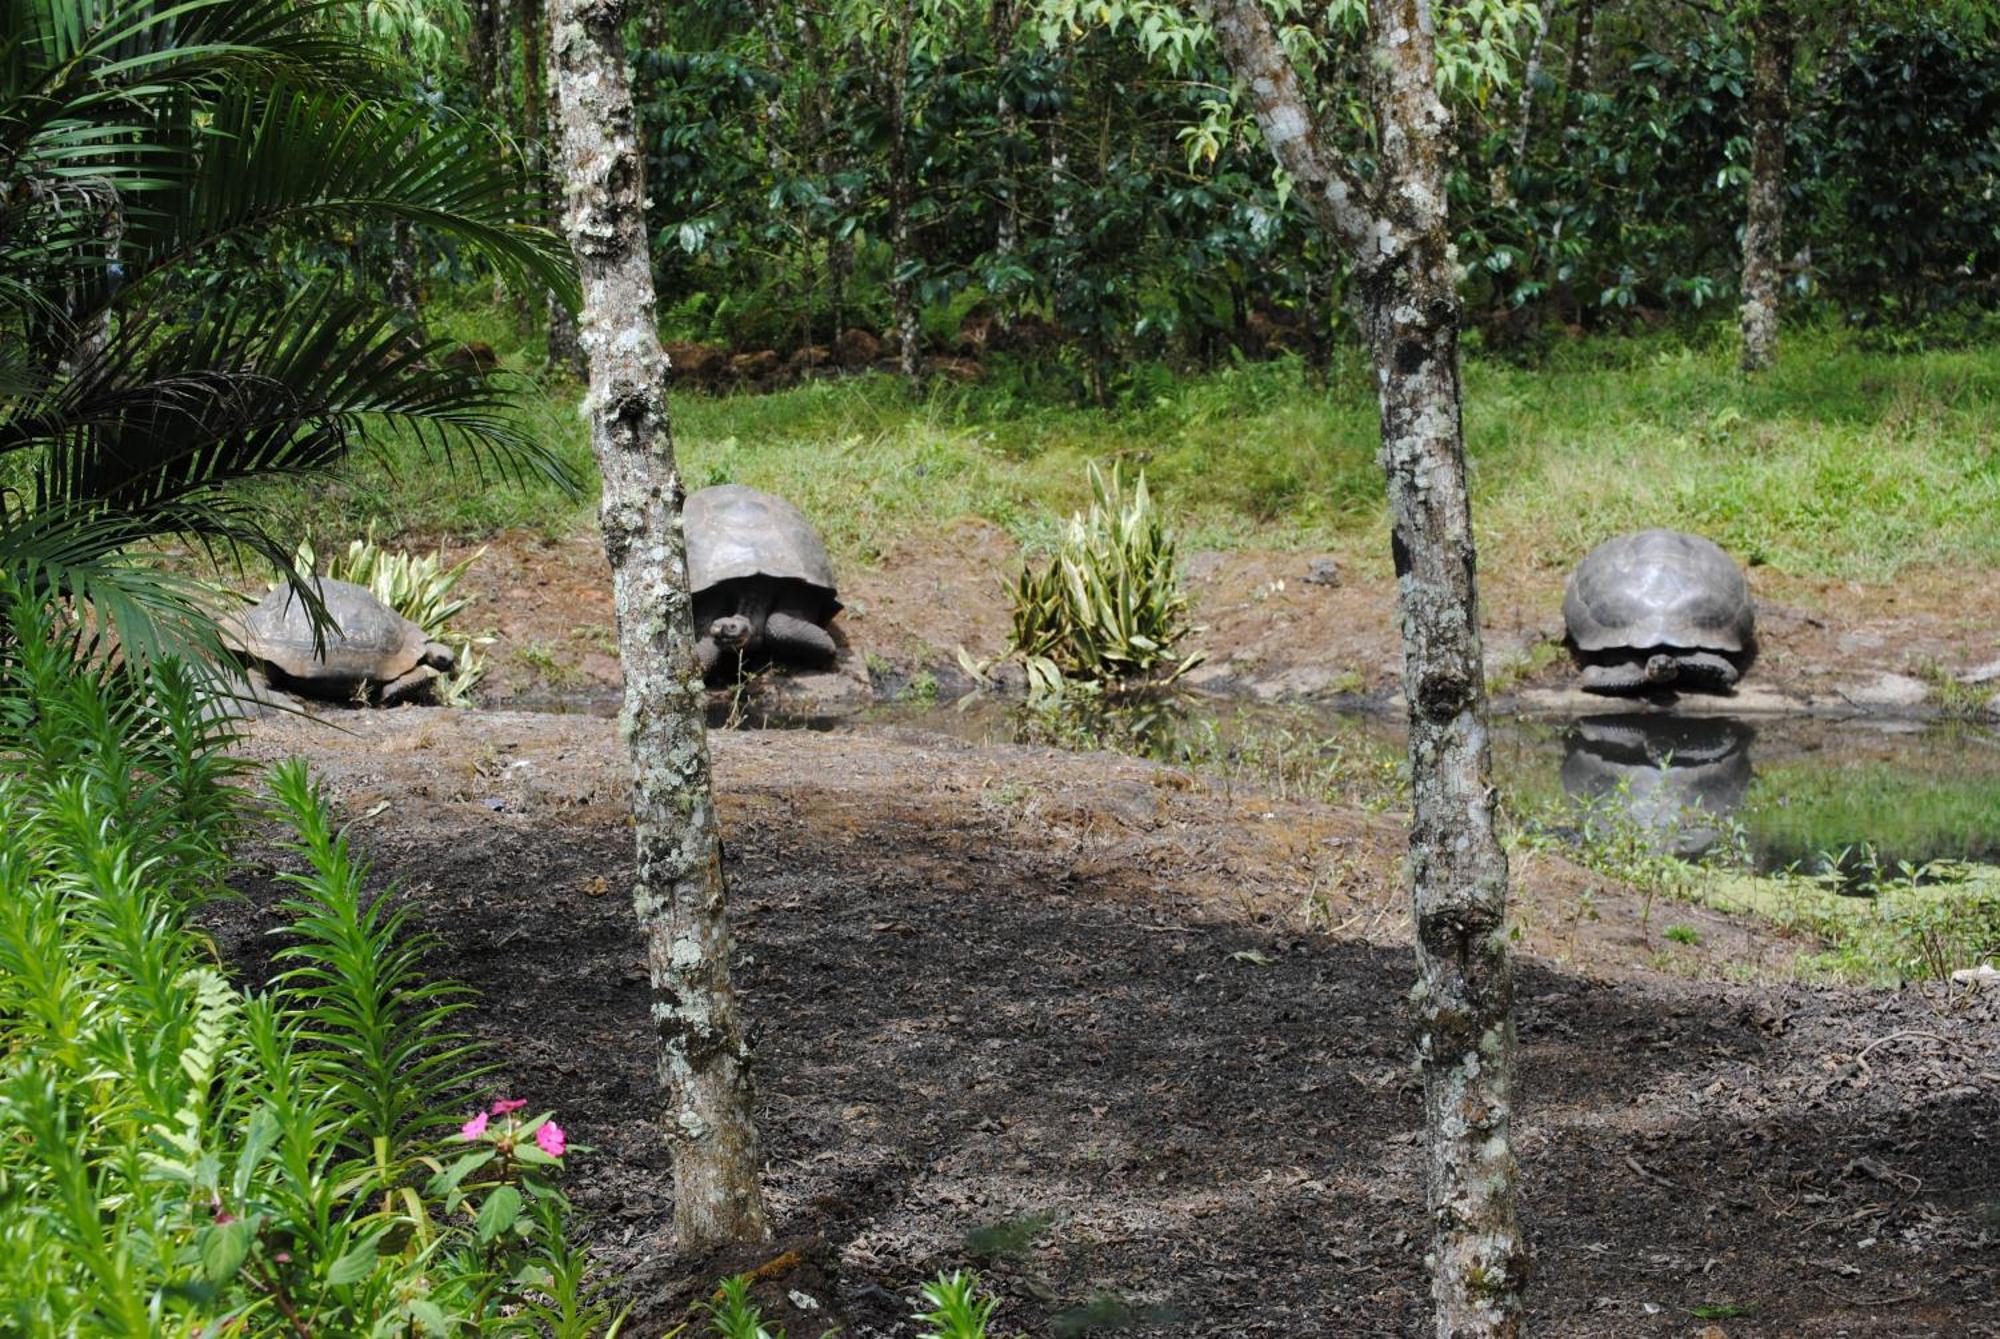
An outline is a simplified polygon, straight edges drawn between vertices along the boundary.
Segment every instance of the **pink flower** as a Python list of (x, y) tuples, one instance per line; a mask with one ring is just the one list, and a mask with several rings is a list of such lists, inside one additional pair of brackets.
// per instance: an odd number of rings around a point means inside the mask
[(501, 1116), (509, 1114), (526, 1106), (528, 1102), (524, 1099), (501, 1099), (495, 1101), (491, 1108), (491, 1114), (495, 1116)]
[(564, 1155), (566, 1147), (566, 1134), (554, 1120), (549, 1120), (540, 1126), (536, 1134), (536, 1141), (541, 1150), (550, 1157), (559, 1158)]
[(461, 1128), (461, 1137), (467, 1140), (475, 1140), (481, 1137), (487, 1128), (489, 1117), (488, 1113), (482, 1111), (466, 1122)]

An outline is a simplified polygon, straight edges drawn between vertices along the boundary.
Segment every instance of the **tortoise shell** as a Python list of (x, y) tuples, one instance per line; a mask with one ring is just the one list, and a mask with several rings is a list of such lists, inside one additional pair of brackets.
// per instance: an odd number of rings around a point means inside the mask
[(806, 517), (789, 501), (743, 485), (727, 484), (700, 489), (685, 500), (684, 521), (691, 591), (697, 596), (727, 582), (753, 580), (797, 583), (820, 593), (824, 604), (823, 620), (842, 608), (835, 594), (833, 569), (822, 539)]
[(1718, 546), (1702, 537), (1667, 529), (1653, 529), (1612, 538), (1591, 551), (1576, 568), (1566, 588), (1563, 611), (1570, 637), (1583, 652), (1674, 647), (1736, 654), (1747, 650), (1753, 639), (1754, 616), (1748, 586), (1740, 567)]

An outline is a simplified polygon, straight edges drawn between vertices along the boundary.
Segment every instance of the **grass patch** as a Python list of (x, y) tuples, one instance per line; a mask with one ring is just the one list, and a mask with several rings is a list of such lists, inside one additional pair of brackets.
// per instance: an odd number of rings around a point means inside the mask
[[(1836, 334), (1806, 330), (1790, 333), (1782, 365), (1771, 374), (1746, 382), (1724, 343), (1702, 348), (1664, 339), (1603, 340), (1563, 348), (1535, 370), (1477, 357), (1466, 365), (1468, 439), (1480, 540), (1491, 561), (1563, 567), (1608, 533), (1651, 525), (1675, 525), (1707, 534), (1744, 559), (1798, 575), (1886, 580), (1909, 562), (2000, 564), (1999, 347), (1894, 354), (1861, 350)], [(820, 523), (839, 557), (871, 562), (895, 541), (970, 515), (995, 521), (1036, 552), (1052, 547), (1065, 516), (1087, 503), (1085, 462), (1141, 466), (1190, 548), (1268, 547), (1344, 549), (1383, 567), (1386, 545), (1372, 377), (1358, 352), (1348, 351), (1322, 389), (1294, 362), (1249, 364), (1188, 376), (1136, 369), (1121, 405), (1100, 411), (1053, 398), (1032, 368), (995, 364), (982, 386), (938, 385), (915, 397), (885, 375), (818, 382), (773, 395), (677, 396), (675, 426), (688, 486), (736, 480), (790, 496)], [(512, 525), (563, 535), (591, 522), (595, 497), (567, 498), (542, 482), (489, 481), (424, 463), (410, 442), (398, 442), (332, 484), (279, 492), (311, 532), (342, 538), (375, 523), (384, 533), (479, 537)], [(574, 382), (526, 379), (522, 424), (590, 479), (589, 450)], [(536, 365), (534, 340), (486, 309), (435, 313), (440, 332), (489, 341), (515, 376)]]
[(1701, 900), (1722, 910), (1751, 912), (1781, 925), (1802, 930), (1827, 941), (1828, 949), (1806, 960), (1806, 967), (1837, 977), (1891, 985), (1906, 980), (1936, 980), (2000, 954), (2000, 866), (1934, 862), (1924, 866), (1902, 866), (1862, 897), (1843, 894), (1837, 876), (1712, 874), (1702, 887)]
[(1907, 750), (1895, 763), (1846, 757), (1836, 767), (1819, 758), (1756, 765), (1757, 778), (1738, 816), (1761, 866), (1771, 868), (1812, 864), (1824, 854), (1867, 845), (1888, 865), (1944, 860), (2000, 862), (2000, 760), (1993, 760), (1970, 739), (1949, 728), (1926, 738), (1923, 748)]

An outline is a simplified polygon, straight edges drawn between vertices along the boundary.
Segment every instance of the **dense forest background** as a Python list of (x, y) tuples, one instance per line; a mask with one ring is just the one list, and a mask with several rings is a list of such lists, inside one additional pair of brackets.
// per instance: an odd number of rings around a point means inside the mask
[[(1070, 369), (1073, 389), (1100, 397), (1138, 364), (1205, 365), (1287, 349), (1319, 362), (1342, 336), (1343, 263), (1327, 252), (1236, 103), (1218, 56), (1171, 10), (1139, 0), (964, 3), (960, 0), (697, 0), (656, 6), (633, 35), (664, 327), (668, 337), (779, 356), (797, 367), (835, 360), (846, 330), (919, 341), (910, 358), (1013, 349)], [(1697, 323), (1728, 315), (1739, 300), (1743, 221), (1759, 117), (1784, 137), (1781, 287), (1791, 315), (1860, 328), (1882, 341), (1963, 339), (1984, 328), (2000, 298), (2000, 46), (1980, 13), (1906, 5), (1741, 6), (1556, 0), (1544, 7), (1470, 3), (1446, 12), (1447, 67), (1500, 75), (1467, 79), (1458, 101), (1452, 206), (1475, 346), (1524, 358), (1575, 334)], [(479, 0), (468, 31), (439, 46), (431, 77), (444, 103), (476, 104), (515, 128), (522, 154), (545, 161), (547, 27), (540, 0)], [(1358, 90), (1360, 9), (1338, 3), (1289, 13), (1286, 41), (1317, 74), (1316, 97), (1344, 108)], [(1756, 43), (1770, 43), (1787, 98), (1760, 107), (1752, 78)], [(1371, 128), (1357, 100), (1344, 119), (1365, 162)], [(425, 258), (440, 277), (449, 256)]]

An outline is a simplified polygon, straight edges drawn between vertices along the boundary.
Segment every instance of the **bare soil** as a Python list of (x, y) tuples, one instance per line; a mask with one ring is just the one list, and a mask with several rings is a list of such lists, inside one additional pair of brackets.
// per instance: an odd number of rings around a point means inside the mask
[[(1425, 1331), (1420, 1115), (1410, 1063), (1399, 821), (1286, 802), (1123, 757), (971, 745), (905, 729), (870, 732), (717, 732), (714, 746), (745, 1006), (757, 1025), (766, 1180), (792, 1254), (773, 1248), (766, 1295), (785, 1300), (798, 1339), (815, 1316), (839, 1317), (850, 1336), (911, 1336), (915, 1284), (941, 1271), (974, 1264), (1002, 1299), (1000, 1334), (1186, 1336), (1412, 1335)], [(1677, 906), (1699, 945), (1664, 944), (1630, 893), (1546, 857), (1519, 871), (1522, 1186), (1536, 1259), (1534, 1328), (1555, 1335), (2000, 1335), (2000, 990), (1946, 1004), (1935, 994), (1801, 987), (1783, 978), (1796, 944), (1754, 924)], [(627, 1333), (653, 1339), (680, 1319), (701, 1265), (677, 1257), (670, 1234), (671, 1175), (657, 1120), (645, 975), (627, 898), (633, 863), (620, 751), (611, 722), (586, 716), (403, 709), (257, 721), (244, 748), (260, 759), (304, 752), (322, 773), (380, 883), (440, 937), (430, 964), (485, 993), (471, 1024), (497, 1046), (504, 1090), (556, 1111), (581, 1145), (570, 1184), (609, 1284), (638, 1308)], [(267, 968), (277, 846), (251, 851), (242, 901), (209, 913), (219, 946), (254, 978)], [(862, 583), (863, 625), (900, 607)]]
[[(1735, 711), (1886, 711), (1920, 715), (1937, 707), (1930, 684), (2000, 662), (2000, 587), (1987, 572), (1916, 569), (1889, 585), (1806, 580), (1755, 568), (1749, 576), (1758, 606), (1760, 653), (1741, 694), (1714, 704)], [(1189, 554), (1186, 567), (1198, 633), (1193, 644), (1207, 656), (1190, 680), (1201, 691), (1274, 700), (1391, 700), (1399, 687), (1400, 647), (1393, 580), (1385, 559), (1339, 555), (1335, 582), (1309, 580), (1317, 555), (1264, 549)], [(845, 676), (890, 696), (927, 673), (948, 695), (968, 688), (956, 651), (982, 661), (1003, 652), (1008, 626), (1006, 583), (1022, 560), (1012, 538), (991, 523), (967, 519), (937, 534), (894, 545), (877, 566), (845, 568), (836, 634), (850, 650)], [(607, 574), (595, 534), (553, 541), (523, 532), (499, 536), (465, 582), (473, 600), (460, 621), (496, 635), (484, 700), (495, 705), (616, 695), (619, 679)], [(1566, 570), (1491, 564), (1480, 576), (1489, 677), (1496, 694), (1528, 709), (1575, 710), (1574, 672), (1561, 648), (1560, 601)], [(795, 688), (852, 699), (849, 688), (834, 677)], [(2000, 691), (2000, 670), (1985, 691)]]

